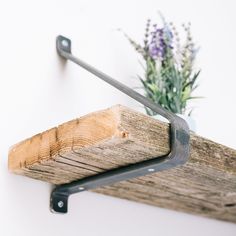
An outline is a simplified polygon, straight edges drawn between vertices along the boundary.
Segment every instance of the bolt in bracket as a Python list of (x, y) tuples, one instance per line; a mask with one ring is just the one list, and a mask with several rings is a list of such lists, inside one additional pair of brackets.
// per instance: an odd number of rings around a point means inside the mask
[(176, 167), (176, 166), (185, 164), (189, 157), (189, 128), (185, 120), (166, 110), (159, 105), (155, 103), (123, 84), (86, 63), (72, 55), (71, 50), (71, 40), (62, 36), (58, 36), (56, 40), (57, 53), (63, 58), (71, 61), (80, 66), (119, 90), (162, 116), (169, 120), (170, 124), (170, 145), (171, 149), (168, 155), (147, 160), (114, 169), (78, 180), (74, 181), (70, 183), (57, 186), (51, 193), (51, 211), (59, 213), (66, 213), (68, 209), (68, 197), (72, 194), (84, 191), (85, 190), (89, 190), (108, 185), (118, 182), (142, 176), (159, 171), (170, 169)]

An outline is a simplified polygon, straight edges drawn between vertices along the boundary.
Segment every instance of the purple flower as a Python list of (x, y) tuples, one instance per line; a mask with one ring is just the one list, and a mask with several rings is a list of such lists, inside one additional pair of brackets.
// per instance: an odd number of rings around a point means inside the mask
[(154, 44), (150, 44), (149, 47), (149, 54), (152, 58), (156, 60), (156, 59), (160, 58), (161, 60), (164, 56), (164, 48), (160, 47), (158, 47)]
[(149, 54), (152, 58), (156, 60), (157, 59), (162, 59), (164, 56), (165, 51), (165, 47), (163, 35), (163, 28), (156, 28), (154, 25), (155, 31), (150, 34), (152, 34), (151, 41), (149, 45)]
[(152, 33), (151, 41), (149, 45), (148, 45), (150, 57), (156, 60), (158, 59), (163, 60), (164, 57), (167, 49), (169, 46), (169, 48), (173, 48), (171, 44), (172, 44), (172, 40), (173, 36), (172, 32), (168, 29), (164, 28), (156, 28), (155, 26), (155, 31), (153, 32)]

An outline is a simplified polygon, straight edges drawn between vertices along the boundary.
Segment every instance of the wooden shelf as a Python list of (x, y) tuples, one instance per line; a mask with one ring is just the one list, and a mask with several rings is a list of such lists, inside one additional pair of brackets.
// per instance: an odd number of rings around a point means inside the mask
[[(77, 119), (73, 120), (34, 136), (13, 146), (9, 152), (9, 170), (15, 173), (55, 184), (66, 183), (115, 168), (169, 153), (169, 125), (159, 121), (145, 115), (122, 106), (118, 105), (105, 110), (95, 112)], [(236, 223), (236, 151), (191, 133), (191, 153), (189, 161), (183, 166), (122, 182), (94, 190), (96, 192), (166, 208), (182, 211)]]

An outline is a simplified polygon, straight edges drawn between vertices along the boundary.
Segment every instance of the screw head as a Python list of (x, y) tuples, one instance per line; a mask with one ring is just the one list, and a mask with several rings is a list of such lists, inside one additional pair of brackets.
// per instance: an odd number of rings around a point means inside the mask
[(69, 45), (69, 44), (68, 40), (64, 39), (61, 41), (62, 46), (64, 47), (68, 47)]
[(63, 201), (59, 201), (58, 203), (58, 207), (61, 208), (64, 206), (64, 202)]
[(156, 170), (153, 168), (149, 168), (148, 171), (150, 172), (154, 172)]

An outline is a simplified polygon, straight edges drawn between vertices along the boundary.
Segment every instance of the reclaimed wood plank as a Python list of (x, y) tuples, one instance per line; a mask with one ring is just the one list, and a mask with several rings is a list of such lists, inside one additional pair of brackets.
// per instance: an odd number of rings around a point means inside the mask
[[(15, 173), (55, 184), (63, 184), (114, 168), (164, 155), (169, 152), (169, 125), (120, 105), (108, 109), (92, 113), (77, 119), (70, 121), (32, 137), (13, 146), (9, 152), (9, 170)], [(191, 152), (189, 161), (183, 166), (122, 182), (94, 190), (96, 192), (162, 207), (232, 222), (236, 223), (236, 151), (227, 147), (191, 133), (190, 142)]]

